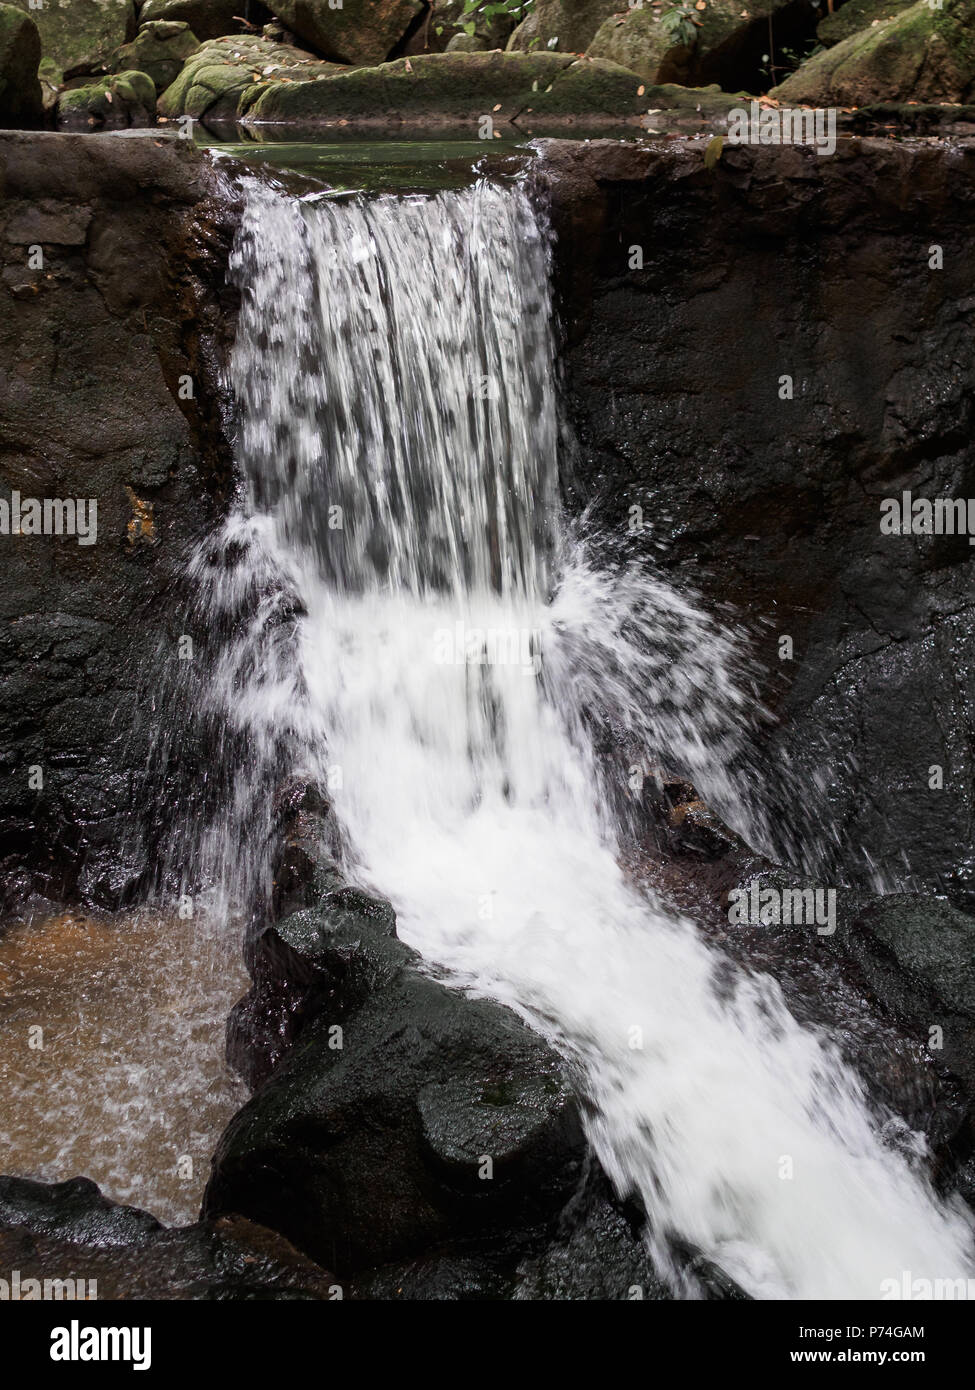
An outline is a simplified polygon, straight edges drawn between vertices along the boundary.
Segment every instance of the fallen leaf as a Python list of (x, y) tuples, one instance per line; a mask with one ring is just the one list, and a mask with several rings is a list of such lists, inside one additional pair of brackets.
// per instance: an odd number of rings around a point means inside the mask
[(637, 95), (642, 97), (645, 93), (645, 86), (641, 84), (637, 90)]
[(706, 169), (713, 170), (716, 164), (720, 158), (723, 150), (723, 139), (719, 134), (710, 140), (706, 148), (704, 155), (704, 164)]
[(405, 71), (410, 73), (414, 72), (409, 58), (405, 58)]
[(501, 110), (501, 105), (502, 104), (498, 103), (492, 109), (493, 112), (497, 112), (497, 111)]

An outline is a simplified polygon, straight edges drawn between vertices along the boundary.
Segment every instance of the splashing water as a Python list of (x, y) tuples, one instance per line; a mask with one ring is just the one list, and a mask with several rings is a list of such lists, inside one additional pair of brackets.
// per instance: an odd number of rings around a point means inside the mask
[(590, 1141), (620, 1192), (639, 1194), (649, 1212), (658, 1263), (676, 1280), (665, 1237), (692, 1241), (757, 1297), (875, 1298), (884, 1279), (961, 1277), (970, 1273), (971, 1223), (960, 1207), (936, 1197), (923, 1174), (922, 1141), (871, 1110), (861, 1084), (828, 1041), (796, 1024), (773, 980), (737, 973), (683, 920), (630, 882), (621, 867), (618, 801), (596, 744), (603, 729), (640, 741), (649, 762), (680, 768), (727, 817), (746, 816), (734, 769), (755, 710), (738, 638), (650, 572), (598, 569), (559, 519), (557, 465), (559, 442), (547, 235), (523, 190), (487, 184), (431, 198), (343, 203), (293, 198), (252, 181), (232, 264), (244, 296), (233, 365), (246, 495), (218, 546), (193, 563), (201, 604), (219, 619), (252, 598), (251, 615), (224, 649), (207, 695), (252, 742), (255, 767), (223, 826), (223, 871), (233, 871), (248, 818), (270, 779), (298, 770), (327, 784), (346, 840), (347, 871), (394, 902), (401, 935), (461, 987), (507, 1002), (554, 1041), (574, 1066), (591, 1103)]

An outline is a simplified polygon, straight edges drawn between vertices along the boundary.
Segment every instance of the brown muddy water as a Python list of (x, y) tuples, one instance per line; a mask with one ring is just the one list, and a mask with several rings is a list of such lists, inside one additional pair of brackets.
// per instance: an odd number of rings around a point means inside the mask
[(248, 985), (240, 954), (240, 932), (199, 914), (188, 920), (141, 909), (115, 916), (71, 912), (0, 927), (0, 1172), (53, 1181), (81, 1175), (93, 1178), (110, 1198), (148, 1209), (165, 1222), (182, 1223), (196, 1219), (209, 1168), (209, 1159), (222, 1128), (247, 1096), (244, 1086), (228, 1069), (223, 1056), (226, 1014)]

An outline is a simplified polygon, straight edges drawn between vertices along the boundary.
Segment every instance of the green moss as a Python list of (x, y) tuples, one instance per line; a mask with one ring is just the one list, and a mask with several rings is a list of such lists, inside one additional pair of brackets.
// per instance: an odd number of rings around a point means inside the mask
[(611, 63), (574, 59), (572, 55), (553, 53), (492, 53), (451, 53), (424, 55), (346, 72), (314, 82), (301, 84), (270, 83), (248, 101), (249, 122), (340, 120), (454, 119), (475, 125), (488, 114), (501, 123), (521, 114), (628, 116), (646, 109), (646, 98), (638, 96), (639, 76)]
[[(298, 85), (270, 84), (252, 105), (249, 117), (255, 120), (382, 118), (387, 120), (430, 113), (477, 121), (481, 116), (494, 113), (502, 120), (528, 104), (573, 62), (570, 55), (487, 52), (424, 55), (367, 68), (354, 69), (313, 83)], [(493, 113), (494, 105), (501, 105), (502, 111)]]
[(546, 51), (552, 43), (552, 51), (571, 53), (585, 52), (602, 24), (617, 11), (626, 8), (626, 0), (537, 0), (534, 9), (512, 34), (508, 46), (511, 51), (528, 51), (533, 44)]
[(31, 9), (29, 0), (11, 0), (12, 4), (29, 15), (39, 30), (43, 56), (46, 61), (45, 78), (57, 84), (65, 71), (77, 68), (90, 70), (107, 59), (112, 52), (134, 36), (136, 24), (134, 0), (72, 0), (68, 3), (47, 0), (41, 9)]
[(817, 37), (823, 45), (832, 46), (872, 26), (875, 20), (882, 21), (893, 17), (913, 4), (916, 0), (846, 0), (840, 8), (822, 18), (817, 27)]
[(62, 93), (58, 101), (57, 114), (59, 127), (70, 129), (79, 129), (108, 126), (113, 127), (144, 126), (152, 123), (155, 116), (156, 98), (155, 85), (147, 74), (132, 70), (109, 76)]
[(246, 110), (253, 99), (255, 90), (274, 83), (280, 73), (296, 84), (341, 71), (336, 65), (314, 59), (304, 51), (252, 35), (207, 42), (190, 56), (174, 81), (159, 98), (159, 112), (169, 120), (186, 114), (198, 120), (207, 117), (233, 119)]
[(781, 102), (827, 106), (861, 106), (882, 101), (963, 102), (975, 92), (975, 46), (970, 29), (975, 20), (975, 0), (946, 0), (944, 10), (932, 10), (925, 0), (921, 0), (894, 18), (860, 32), (810, 59), (772, 93)]
[(671, 82), (685, 75), (690, 57), (690, 49), (674, 44), (671, 37), (661, 25), (659, 14), (648, 7), (634, 10), (622, 18), (615, 16), (607, 20), (596, 33), (587, 51), (588, 56), (612, 61), (636, 73), (649, 83)]
[(133, 41), (121, 47), (112, 57), (109, 66), (116, 71), (136, 69), (152, 77), (158, 94), (175, 81), (187, 59), (200, 50), (200, 42), (185, 23), (159, 21), (144, 24)]

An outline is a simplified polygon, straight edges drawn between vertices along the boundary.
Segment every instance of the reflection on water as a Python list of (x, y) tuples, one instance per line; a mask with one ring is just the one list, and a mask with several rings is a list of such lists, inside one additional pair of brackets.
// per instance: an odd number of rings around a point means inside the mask
[(125, 914), (92, 916), (76, 912), (11, 925), (0, 937), (0, 1172), (57, 1181), (82, 1174), (95, 1180), (111, 1198), (146, 1208), (169, 1223), (195, 1220), (208, 1173), (209, 1159), (221, 1129), (246, 1096), (242, 1084), (229, 1073), (223, 1057), (226, 1013), (248, 985), (238, 949), (239, 934), (200, 915), (186, 921), (144, 910)]
[(323, 142), (313, 139), (272, 140), (263, 144), (233, 136), (223, 140), (204, 138), (197, 143), (257, 169), (261, 168), (285, 175), (292, 174), (321, 183), (338, 192), (363, 191), (429, 192), (468, 186), (476, 179), (487, 157), (497, 169), (508, 167), (513, 174), (525, 166), (532, 152), (524, 141), (499, 140), (492, 142), (467, 139), (415, 140), (364, 142)]

